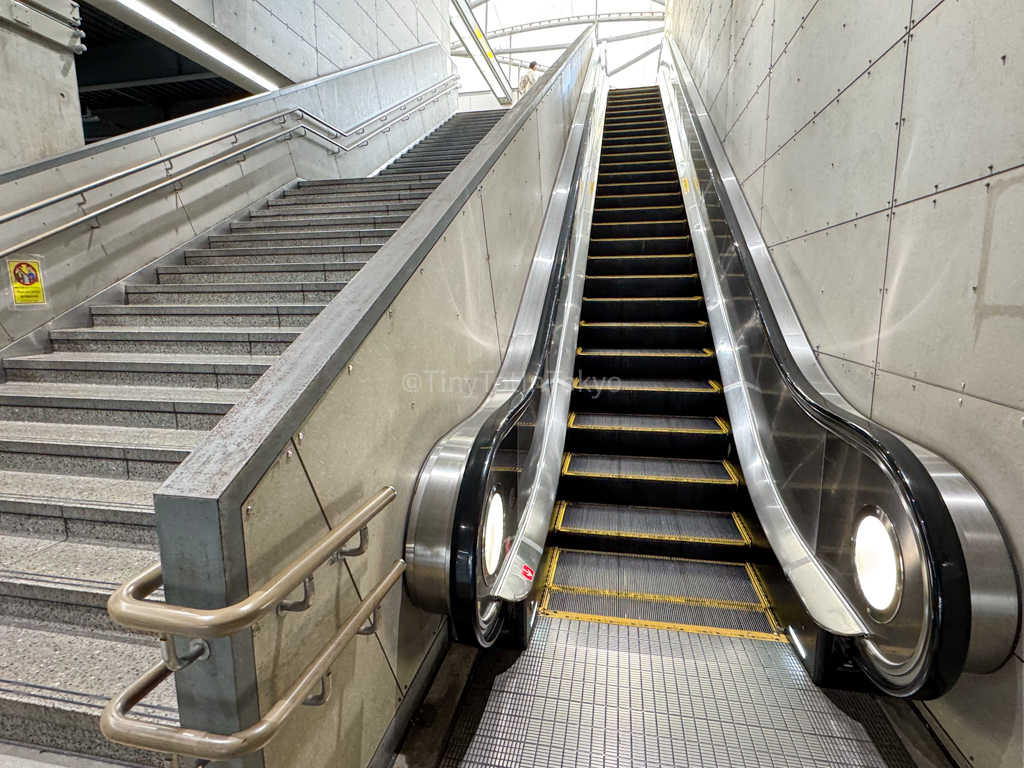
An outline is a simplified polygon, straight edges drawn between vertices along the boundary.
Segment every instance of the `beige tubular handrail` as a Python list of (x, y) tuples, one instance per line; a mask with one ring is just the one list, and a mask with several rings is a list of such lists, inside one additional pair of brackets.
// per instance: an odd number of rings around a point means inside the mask
[[(199, 730), (147, 722), (129, 717), (129, 711), (172, 674), (172, 670), (163, 663), (155, 665), (106, 706), (100, 718), (100, 730), (107, 739), (124, 745), (207, 760), (226, 760), (259, 750), (274, 738), (291, 713), (302, 704), (321, 705), (330, 697), (330, 667), (356, 634), (369, 634), (376, 631), (377, 621), (364, 630), (363, 625), (372, 616), (387, 593), (400, 579), (406, 567), (404, 560), (397, 560), (387, 575), (366, 596), (352, 615), (279, 701), (254, 725), (237, 733), (225, 735)], [(319, 681), (322, 688), (320, 693), (312, 694)]]
[[(0, 225), (70, 198), (83, 195), (87, 192), (160, 164), (166, 164), (169, 173), (174, 159), (232, 137), (237, 144), (238, 135), (271, 122), (284, 125), (289, 117), (314, 123), (325, 130), (320, 130), (304, 123), (297, 124), (245, 145), (185, 172), (167, 178), (95, 211), (84, 213), (79, 217), (0, 251), (0, 259), (23, 250), (90, 220), (98, 225), (98, 217), (165, 187), (177, 185), (184, 180), (224, 162), (235, 158), (267, 144), (296, 135), (313, 134), (334, 147), (333, 154), (348, 152), (362, 146), (377, 134), (390, 131), (396, 117), (403, 121), (416, 111), (421, 111), (458, 87), (459, 75), (452, 75), (392, 106), (347, 131), (339, 129), (301, 108), (295, 108), (252, 122), (160, 157), (135, 166), (0, 216)], [(410, 106), (429, 97), (429, 101), (403, 116), (394, 114), (408, 111)], [(357, 136), (356, 141), (346, 144), (337, 140)], [(367, 128), (377, 123), (377, 127), (367, 133)]]
[[(157, 565), (137, 575), (118, 588), (108, 600), (108, 612), (114, 621), (127, 628), (158, 633), (164, 638), (174, 635), (183, 637), (211, 639), (231, 635), (255, 622), (257, 618), (275, 608), (282, 610), (303, 610), (312, 598), (312, 573), (334, 555), (354, 556), (366, 551), (368, 523), (396, 497), (395, 489), (389, 486), (383, 488), (322, 539), (278, 572), (261, 588), (234, 605), (216, 609), (198, 609), (144, 600), (163, 585), (162, 568)], [(306, 584), (306, 598), (302, 601), (284, 601), (288, 595), (302, 584)], [(342, 550), (343, 545), (357, 533), (361, 536), (359, 546), (352, 550)]]

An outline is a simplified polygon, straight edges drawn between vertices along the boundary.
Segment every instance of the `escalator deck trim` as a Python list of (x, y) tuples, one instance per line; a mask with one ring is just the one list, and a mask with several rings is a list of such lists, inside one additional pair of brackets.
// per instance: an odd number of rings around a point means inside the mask
[[(555, 583), (561, 549), (554, 548), (539, 609), (541, 614), (550, 617), (651, 629), (660, 629), (775, 642), (789, 642), (768, 605), (764, 589), (750, 564), (732, 564), (736, 568), (744, 568), (753, 592), (757, 595), (759, 603), (731, 601), (690, 596), (675, 596), (612, 590), (561, 586)], [(641, 557), (669, 562), (724, 566), (721, 562), (629, 555), (631, 559)], [(671, 616), (689, 617), (693, 620), (661, 620)], [(607, 556), (603, 553), (588, 553), (578, 550), (569, 550), (577, 554)]]

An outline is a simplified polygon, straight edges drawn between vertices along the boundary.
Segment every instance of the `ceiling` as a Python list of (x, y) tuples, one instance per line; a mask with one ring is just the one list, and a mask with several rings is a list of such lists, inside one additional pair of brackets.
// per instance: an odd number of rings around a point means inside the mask
[(150, 38), (86, 2), (81, 2), (81, 17), (87, 51), (75, 59), (86, 142), (93, 142), (216, 106), (250, 95), (247, 91)]

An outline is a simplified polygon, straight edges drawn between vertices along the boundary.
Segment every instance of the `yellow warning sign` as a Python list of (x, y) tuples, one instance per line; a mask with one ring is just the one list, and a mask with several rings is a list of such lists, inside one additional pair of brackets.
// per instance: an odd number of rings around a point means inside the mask
[(30, 305), (46, 303), (41, 265), (38, 259), (12, 259), (7, 262), (10, 282), (15, 305)]
[(690, 190), (689, 179), (687, 176), (682, 179), (682, 187), (684, 193), (689, 193)]

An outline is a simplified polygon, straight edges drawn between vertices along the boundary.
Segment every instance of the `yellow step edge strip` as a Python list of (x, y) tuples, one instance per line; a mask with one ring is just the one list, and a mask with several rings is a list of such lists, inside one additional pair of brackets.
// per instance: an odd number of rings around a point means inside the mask
[[(678, 210), (683, 206), (650, 206), (638, 210)], [(607, 208), (602, 210), (606, 211), (621, 210), (637, 210), (639, 209), (621, 208)], [(596, 223), (606, 223), (604, 222), (593, 222)]]
[(637, 432), (663, 434), (723, 435), (729, 435), (728, 425), (719, 418), (714, 418), (720, 429), (704, 429), (655, 427), (621, 426), (579, 425), (574, 422), (579, 413), (571, 412), (567, 424), (569, 428), (588, 430), (597, 430), (613, 432)]
[(738, 512), (732, 512), (731, 514), (735, 524), (746, 546), (753, 546), (753, 539), (747, 526)]
[[(630, 194), (608, 195), (601, 195), (599, 194), (594, 197), (599, 198), (612, 198), (619, 199), (624, 198), (641, 197), (664, 196), (676, 195), (679, 193), (667, 192), (653, 192), (646, 194)], [(601, 209), (605, 211), (610, 209)]]
[(727, 471), (733, 479), (737, 485), (745, 485), (745, 481), (739, 469), (729, 461), (723, 461), (722, 463)]
[(556, 611), (548, 607), (548, 598), (551, 592), (546, 592), (539, 612), (548, 617), (607, 624), (645, 629), (656, 629), (745, 639), (787, 643), (789, 639), (784, 635), (780, 635), (722, 628), (649, 621), (644, 621), (595, 615)]
[(596, 302), (602, 301), (609, 302), (630, 302), (653, 301), (673, 302), (674, 301), (703, 301), (703, 296), (669, 297), (588, 297), (584, 296), (583, 301)]
[[(720, 462), (730, 476), (730, 479), (714, 478), (694, 478), (657, 476), (633, 474), (602, 474), (590, 472), (572, 471), (569, 466), (573, 454), (567, 453), (563, 465), (562, 475), (570, 477), (582, 477), (600, 479), (613, 479), (620, 480), (624, 479), (657, 482), (668, 482), (686, 484), (724, 485), (730, 486), (738, 484), (734, 471), (730, 467), (728, 462), (724, 461)], [(675, 461), (690, 462), (698, 462), (701, 460), (689, 459), (675, 459)], [(704, 463), (720, 463), (718, 462), (700, 462)]]
[(640, 225), (670, 224), (677, 225), (685, 223), (685, 219), (681, 220), (677, 219), (667, 219), (663, 220), (634, 220), (620, 221), (598, 222), (593, 222), (592, 227), (607, 226)]
[(708, 607), (751, 612), (761, 612), (765, 607), (760, 602), (756, 603), (741, 601), (720, 600), (709, 598), (703, 598), (691, 596), (675, 596), (636, 592), (611, 590), (583, 587), (572, 587), (552, 583), (549, 590), (573, 594), (608, 597), (619, 597), (637, 600), (649, 600), (682, 605)]

